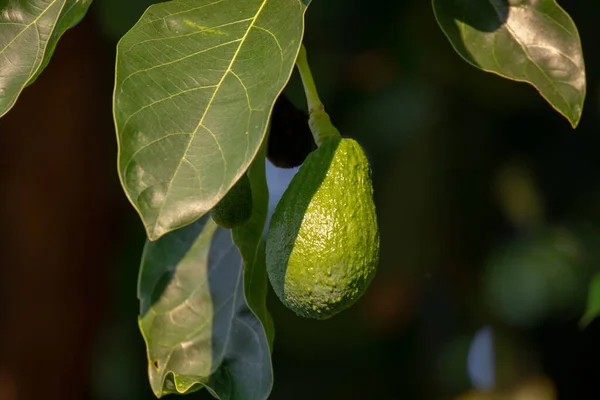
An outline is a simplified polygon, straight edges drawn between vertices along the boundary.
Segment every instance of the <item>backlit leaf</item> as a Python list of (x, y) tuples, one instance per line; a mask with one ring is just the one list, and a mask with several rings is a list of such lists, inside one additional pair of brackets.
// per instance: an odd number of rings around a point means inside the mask
[(248, 307), (244, 294), (244, 275), (242, 257), (232, 241), (231, 231), (218, 227), (208, 215), (195, 223), (171, 233), (154, 242), (147, 242), (142, 260), (138, 285), (138, 295), (141, 305), (139, 325), (147, 345), (149, 378), (152, 389), (157, 397), (171, 393), (188, 393), (206, 387), (214, 396), (223, 400), (265, 400), (270, 392), (273, 380), (269, 346), (264, 329), (260, 321)]
[(583, 56), (579, 35), (576, 26), (568, 14), (553, 0), (433, 0), (433, 7), (437, 21), (459, 55), (471, 64), (485, 71), (492, 72), (506, 78), (529, 83), (535, 87), (545, 99), (575, 127), (580, 120), (586, 91), (586, 79)]

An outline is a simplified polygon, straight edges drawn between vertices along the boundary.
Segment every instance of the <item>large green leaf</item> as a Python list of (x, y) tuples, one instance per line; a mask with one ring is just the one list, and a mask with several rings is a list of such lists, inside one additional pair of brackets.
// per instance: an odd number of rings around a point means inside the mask
[(238, 247), (245, 262), (244, 277), (244, 285), (247, 304), (261, 321), (265, 329), (270, 346), (274, 337), (274, 324), (266, 306), (266, 301), (268, 290), (268, 281), (266, 267), (265, 253), (264, 232), (268, 208), (269, 195), (266, 180), (265, 164), (266, 160), (266, 147), (264, 144), (248, 171), (248, 175), (251, 183), (253, 202), (253, 213), (251, 219), (241, 227), (232, 230), (233, 241)]
[(64, 32), (82, 19), (93, 0), (0, 0), (0, 117), (7, 113), (15, 103), (22, 90), (36, 79), (49, 62), (58, 41)]
[(437, 21), (458, 54), (471, 64), (482, 69), (516, 81), (528, 82), (536, 88), (545, 99), (575, 127), (580, 120), (586, 91), (586, 81), (583, 55), (578, 31), (570, 16), (553, 0), (433, 0), (433, 7)]
[(193, 222), (213, 207), (246, 170), (254, 158), (263, 140), (271, 110), (276, 98), (289, 79), (301, 42), (306, 1), (294, 0), (177, 0), (151, 6), (137, 23), (118, 43), (114, 100), (114, 114), (119, 145), (118, 168), (122, 184), (130, 200), (141, 216), (149, 238), (155, 240), (166, 233)]
[(214, 396), (223, 400), (264, 400), (269, 396), (273, 381), (269, 347), (265, 331), (260, 321), (247, 305), (244, 294), (244, 282), (243, 263), (239, 252), (233, 243), (230, 231), (217, 227), (210, 217), (206, 216), (197, 222), (169, 234), (154, 242), (147, 242), (143, 255), (138, 286), (138, 294), (141, 304), (140, 328), (147, 345), (150, 384), (157, 398), (170, 393), (187, 393), (206, 387)]

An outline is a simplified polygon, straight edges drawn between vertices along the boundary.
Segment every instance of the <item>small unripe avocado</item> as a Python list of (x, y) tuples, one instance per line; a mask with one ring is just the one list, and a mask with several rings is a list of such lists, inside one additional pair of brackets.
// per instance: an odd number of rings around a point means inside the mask
[(267, 157), (270, 162), (277, 167), (282, 168), (293, 168), (301, 165), (309, 154), (317, 147), (314, 141), (308, 122), (308, 115), (303, 111), (297, 108), (283, 93), (277, 100), (274, 106), (272, 114), (270, 132), (268, 138)]
[(352, 139), (335, 139), (325, 143), (309, 155), (292, 180), (277, 206), (270, 224), (266, 246), (266, 260), (268, 275), (275, 292), (281, 301), (300, 316), (318, 319), (327, 319), (352, 305), (362, 296), (375, 274), (379, 257), (379, 234), (374, 203), (370, 165), (360, 145)]
[(229, 191), (212, 210), (211, 216), (215, 223), (222, 227), (229, 229), (241, 226), (250, 219), (252, 212), (252, 195), (250, 181), (245, 173), (234, 185)]

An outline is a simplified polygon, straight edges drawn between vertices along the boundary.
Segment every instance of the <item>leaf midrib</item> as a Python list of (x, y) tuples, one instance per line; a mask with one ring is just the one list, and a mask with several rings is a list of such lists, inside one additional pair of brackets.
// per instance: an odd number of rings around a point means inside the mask
[[(167, 187), (165, 198), (160, 207), (156, 217), (152, 231), (154, 237), (156, 238), (156, 228), (159, 221), (165, 205), (167, 202), (172, 185), (182, 164), (185, 159), (198, 130), (203, 124), (205, 118), (224, 80), (231, 71), (233, 65), (237, 59), (237, 57), (249, 34), (255, 24), (258, 17), (269, 0), (263, 0), (240, 42), (227, 69), (223, 74), (214, 91), (198, 123), (191, 136), (180, 160)], [(224, 172), (223, 177), (217, 196), (221, 194), (222, 188), (226, 173)], [(226, 163), (225, 165), (225, 172), (226, 172)]]
[[(37, 23), (42, 16), (59, 0), (54, 0), (30, 23), (25, 25), (25, 27), (1, 50), (0, 51), (0, 55), (1, 55), (27, 30), (33, 25)], [(62, 7), (61, 10), (62, 12)]]

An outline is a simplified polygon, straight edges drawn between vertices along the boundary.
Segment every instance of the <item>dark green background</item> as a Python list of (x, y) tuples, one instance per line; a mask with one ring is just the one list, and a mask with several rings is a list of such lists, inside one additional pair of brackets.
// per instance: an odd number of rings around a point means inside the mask
[[(600, 320), (581, 332), (577, 324), (583, 310), (589, 275), (600, 269), (600, 138), (600, 72), (597, 21), (600, 6), (593, 2), (561, 1), (579, 27), (587, 66), (588, 93), (581, 124), (575, 131), (528, 85), (507, 81), (469, 66), (455, 54), (434, 19), (429, 1), (398, 1), (314, 0), (307, 14), (306, 46), (322, 99), (342, 134), (360, 140), (372, 161), (381, 234), (381, 266), (370, 290), (355, 307), (328, 322), (298, 319), (271, 295), (270, 306), (276, 325), (274, 362), (275, 382), (273, 400), (316, 399), (454, 399), (470, 390), (466, 353), (476, 331), (488, 325), (493, 331), (498, 386), (512, 392), (542, 376), (551, 379), (560, 399), (599, 399)], [(120, 188), (116, 170), (116, 146), (111, 105), (116, 39), (132, 25), (150, 1), (96, 0), (84, 22), (65, 34), (48, 69), (0, 122), (0, 222), (0, 399), (151, 399), (144, 346), (137, 324), (136, 276), (144, 238), (142, 225)], [(527, 212), (522, 219), (507, 217), (506, 195)], [(285, 93), (300, 106), (303, 100), (296, 74)], [(509, 310), (490, 301), (489, 286), (500, 287)], [(538, 193), (543, 212), (523, 194), (529, 186)], [(498, 195), (498, 176), (509, 176), (505, 181), (505, 198)], [(534, 224), (524, 217), (539, 214), (546, 217)], [(541, 281), (553, 283), (546, 289), (538, 289)], [(209, 398), (203, 391), (188, 398)], [(502, 250), (511, 257), (494, 258)]]

